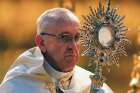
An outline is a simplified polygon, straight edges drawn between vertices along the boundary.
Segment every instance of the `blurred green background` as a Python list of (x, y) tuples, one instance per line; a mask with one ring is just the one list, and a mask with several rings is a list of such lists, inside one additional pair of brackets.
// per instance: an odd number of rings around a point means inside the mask
[[(24, 51), (34, 46), (35, 46), (34, 39), (34, 37), (36, 33), (36, 20), (38, 16), (46, 10), (51, 8), (58, 7), (65, 7), (70, 9), (76, 13), (76, 14), (80, 19), (82, 22), (82, 18), (81, 15), (85, 15), (89, 13), (89, 6), (91, 6), (94, 8), (96, 8), (98, 4), (98, 0), (0, 0), (0, 82), (1, 82), (11, 64), (13, 63), (17, 56), (18, 56)], [(123, 16), (125, 16), (124, 24), (128, 27), (129, 31), (127, 33), (128, 39), (131, 40), (132, 44), (127, 48), (128, 56), (126, 57), (121, 57), (120, 60), (120, 66), (118, 69), (114, 64), (111, 68), (111, 72), (109, 74), (106, 69), (104, 72), (107, 79), (107, 84), (113, 89), (115, 93), (126, 93), (129, 88), (130, 76), (133, 66), (133, 55), (139, 52), (140, 50), (140, 17), (140, 0), (112, 0), (111, 3), (111, 7), (115, 7), (118, 8), (118, 13)], [(80, 57), (80, 62), (78, 65), (82, 66), (84, 68), (93, 72), (93, 68), (87, 66), (86, 58), (84, 57)], [(104, 4), (105, 4), (105, 0), (102, 0)]]

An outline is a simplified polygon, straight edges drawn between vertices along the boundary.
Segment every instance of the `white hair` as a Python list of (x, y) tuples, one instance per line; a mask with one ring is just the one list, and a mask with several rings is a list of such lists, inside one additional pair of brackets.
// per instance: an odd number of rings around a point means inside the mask
[(59, 22), (70, 21), (74, 21), (75, 23), (75, 21), (79, 23), (79, 20), (77, 16), (73, 14), (70, 10), (63, 8), (54, 8), (46, 11), (42, 14), (40, 14), (42, 15), (38, 17), (37, 22), (37, 34), (39, 34), (45, 29), (43, 28), (48, 28), (46, 27), (50, 24), (59, 23), (57, 22), (61, 23)]

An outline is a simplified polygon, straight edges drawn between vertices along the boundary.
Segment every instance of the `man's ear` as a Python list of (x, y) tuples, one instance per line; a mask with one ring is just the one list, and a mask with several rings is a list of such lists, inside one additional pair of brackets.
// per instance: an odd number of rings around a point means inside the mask
[(43, 38), (39, 35), (36, 35), (35, 40), (36, 45), (40, 48), (42, 52), (45, 52), (46, 50), (44, 43), (44, 42)]
[(40, 35), (36, 35), (35, 40), (35, 42), (37, 46), (41, 46), (43, 44), (43, 40), (41, 36)]

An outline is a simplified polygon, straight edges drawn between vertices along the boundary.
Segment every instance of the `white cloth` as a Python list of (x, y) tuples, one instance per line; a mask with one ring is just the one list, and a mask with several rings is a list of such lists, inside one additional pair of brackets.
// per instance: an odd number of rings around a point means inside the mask
[[(39, 48), (37, 47), (35, 47), (25, 52), (19, 56), (15, 62), (11, 67), (7, 73), (5, 77), (0, 86), (0, 92), (3, 93), (56, 93), (55, 86), (55, 82), (53, 77), (44, 70), (43, 64), (43, 60), (44, 60)], [(86, 70), (85, 70), (78, 66), (75, 66), (72, 72), (73, 73), (70, 84), (68, 89), (64, 90), (63, 89), (64, 93), (90, 93), (91, 81), (89, 77), (92, 73)], [(99, 93), (113, 93), (111, 89), (105, 84), (104, 84), (102, 88), (103, 92), (96, 92)], [(60, 73), (63, 75), (64, 75), (64, 73)], [(57, 71), (55, 72), (57, 73)], [(57, 74), (55, 75), (57, 76)]]
[(62, 72), (60, 72), (56, 70), (50, 65), (49, 66), (48, 62), (44, 62), (45, 65), (44, 66), (46, 72), (53, 78), (55, 83), (57, 87), (64, 89), (68, 89), (69, 88), (70, 80), (74, 72), (74, 70), (71, 71), (66, 73)]

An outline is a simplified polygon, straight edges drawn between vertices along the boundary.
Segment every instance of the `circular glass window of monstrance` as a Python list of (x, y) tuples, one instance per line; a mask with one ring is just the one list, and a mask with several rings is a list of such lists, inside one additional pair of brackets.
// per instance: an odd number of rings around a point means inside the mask
[(112, 27), (108, 26), (103, 26), (99, 29), (98, 34), (98, 39), (100, 44), (104, 47), (108, 47), (112, 45), (113, 41), (113, 34)]

